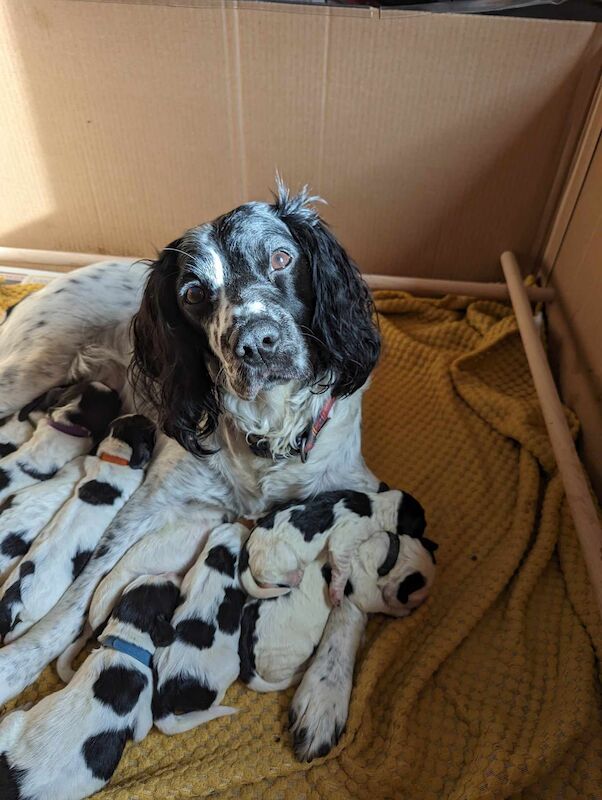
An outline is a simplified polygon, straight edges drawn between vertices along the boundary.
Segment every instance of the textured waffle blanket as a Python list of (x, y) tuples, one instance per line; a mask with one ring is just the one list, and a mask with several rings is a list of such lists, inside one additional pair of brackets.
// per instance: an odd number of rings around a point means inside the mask
[[(128, 800), (217, 797), (224, 798), (415, 800), (518, 798), (537, 800), (602, 799), (602, 735), (600, 663), (602, 630), (513, 317), (507, 305), (456, 298), (428, 301), (388, 292), (376, 294), (385, 352), (365, 401), (364, 449), (369, 463), (380, 478), (417, 496), (426, 509), (430, 536), (440, 543), (438, 578), (429, 601), (408, 619), (373, 618), (358, 663), (347, 731), (339, 746), (326, 758), (307, 765), (294, 761), (285, 728), (290, 692), (262, 697), (235, 684), (225, 701), (241, 709), (238, 715), (171, 739), (154, 732), (139, 746), (129, 746), (110, 786), (99, 795), (103, 800)], [(32, 700), (60, 686), (52, 668), (17, 701)], [(569, 414), (575, 434), (578, 422)]]

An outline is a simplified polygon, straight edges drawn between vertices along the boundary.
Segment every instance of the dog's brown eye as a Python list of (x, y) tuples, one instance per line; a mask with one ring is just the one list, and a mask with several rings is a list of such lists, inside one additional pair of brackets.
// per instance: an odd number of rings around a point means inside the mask
[(271, 257), (271, 265), (272, 269), (277, 270), (281, 270), (288, 266), (292, 262), (292, 257), (286, 252), (282, 250), (278, 250), (273, 253)]
[(197, 304), (201, 302), (205, 299), (205, 291), (200, 285), (194, 285), (189, 287), (186, 291), (184, 296), (186, 303), (191, 304)]

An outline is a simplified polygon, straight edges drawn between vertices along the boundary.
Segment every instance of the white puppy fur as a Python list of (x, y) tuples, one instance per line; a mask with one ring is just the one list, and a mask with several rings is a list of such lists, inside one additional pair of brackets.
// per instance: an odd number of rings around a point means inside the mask
[(21, 418), (20, 414), (14, 414), (6, 418), (0, 419), (0, 457), (4, 457), (17, 449), (32, 437), (35, 428), (35, 423), (28, 417)]
[(235, 713), (235, 709), (219, 705), (227, 689), (239, 675), (238, 643), (241, 614), (245, 596), (239, 587), (237, 562), (241, 547), (249, 532), (243, 525), (227, 523), (213, 530), (199, 559), (186, 575), (182, 583), (183, 602), (175, 611), (172, 621), (176, 639), (167, 647), (157, 649), (153, 660), (155, 675), (155, 694), (153, 700), (153, 713), (155, 724), (165, 734), (176, 734), (189, 730), (215, 718)]
[[(98, 381), (86, 385), (69, 387), (62, 398), (66, 403), (50, 411), (50, 417), (41, 419), (32, 436), (19, 449), (0, 460), (0, 502), (10, 495), (38, 482), (51, 479), (67, 462), (90, 451), (94, 443), (94, 437), (97, 430), (101, 436), (118, 412), (120, 403), (117, 393)], [(69, 429), (78, 430), (78, 435), (73, 435), (52, 426), (56, 424)], [(101, 398), (104, 403), (104, 412), (99, 402)]]
[(8, 573), (28, 551), (31, 544), (50, 521), (57, 511), (70, 496), (74, 487), (83, 474), (85, 456), (81, 456), (68, 463), (49, 481), (37, 483), (5, 499), (0, 506), (0, 579), (5, 579)]
[(410, 495), (393, 489), (378, 494), (343, 490), (322, 493), (305, 502), (288, 504), (285, 508), (277, 508), (258, 522), (251, 534), (245, 548), (248, 554), (248, 568), (241, 572), (242, 585), (250, 595), (262, 598), (276, 597), (289, 591), (300, 583), (305, 567), (317, 558), (320, 552), (327, 546), (332, 570), (330, 597), (333, 605), (339, 605), (351, 568), (352, 559), (361, 543), (379, 531), (388, 531), (422, 536), (425, 526), (423, 507)]
[[(142, 482), (145, 470), (154, 449), (155, 427), (147, 418), (140, 415), (126, 415), (114, 421), (107, 437), (100, 443), (97, 456), (85, 456), (83, 475), (70, 498), (54, 517), (29, 550), (26, 561), (15, 567), (0, 589), (0, 634), (7, 643), (19, 637), (48, 612), (86, 565), (102, 535), (116, 514)], [(24, 564), (28, 564), (27, 575), (23, 575)]]
[[(5, 717), (0, 724), (0, 786), (4, 787), (8, 797), (32, 800), (80, 800), (100, 790), (110, 779), (118, 764), (127, 740), (141, 741), (152, 727), (151, 705), (153, 680), (151, 667), (132, 654), (132, 645), (150, 660), (157, 644), (171, 630), (168, 621), (179, 598), (176, 576), (142, 577), (131, 583), (110, 620), (101, 640), (110, 644), (92, 652), (69, 685), (60, 691), (46, 697), (27, 711), (17, 710)], [(126, 643), (130, 651), (115, 648), (120, 643)], [(110, 643), (109, 637), (116, 637), (119, 643)]]

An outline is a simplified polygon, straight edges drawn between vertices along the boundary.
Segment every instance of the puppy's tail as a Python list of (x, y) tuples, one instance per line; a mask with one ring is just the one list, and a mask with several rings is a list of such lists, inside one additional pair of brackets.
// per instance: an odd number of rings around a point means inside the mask
[(303, 672), (301, 672), (277, 682), (268, 682), (256, 674), (246, 683), (249, 688), (257, 692), (265, 693), (272, 692), (282, 691), (290, 687), (298, 684), (302, 678)]
[(237, 713), (237, 709), (225, 706), (216, 706), (203, 711), (195, 711), (178, 715), (174, 714), (170, 714), (161, 719), (155, 720), (155, 726), (162, 732), (167, 735), (173, 735), (188, 731), (214, 719), (225, 716), (232, 715)]
[(268, 587), (260, 586), (255, 580), (249, 568), (240, 572), (240, 581), (245, 591), (252, 597), (262, 599), (269, 599), (281, 596), (290, 593), (291, 587), (282, 587), (274, 586)]
[(93, 636), (93, 631), (89, 622), (87, 621), (81, 634), (58, 658), (56, 664), (56, 670), (61, 680), (67, 685), (76, 673), (71, 664), (83, 649), (88, 641)]

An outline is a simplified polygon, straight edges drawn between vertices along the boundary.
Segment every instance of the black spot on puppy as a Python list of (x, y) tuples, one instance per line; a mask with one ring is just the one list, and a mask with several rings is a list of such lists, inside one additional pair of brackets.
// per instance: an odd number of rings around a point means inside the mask
[(354, 591), (352, 581), (348, 580), (345, 586), (344, 591), (344, 595), (347, 596), (351, 595)]
[(333, 502), (326, 495), (322, 495), (316, 499), (309, 505), (293, 509), (290, 513), (290, 523), (299, 530), (303, 536), (305, 541), (309, 542), (317, 535), (323, 533), (333, 525), (334, 521), (334, 513)]
[(23, 532), (13, 532), (5, 537), (0, 546), (0, 552), (4, 555), (13, 558), (23, 555), (28, 552), (29, 546), (23, 538)]
[(122, 597), (113, 612), (113, 618), (132, 625), (141, 631), (148, 633), (154, 641), (167, 638), (173, 638), (173, 633), (167, 620), (171, 619), (180, 596), (179, 589), (170, 580), (162, 584), (143, 584), (127, 592)]
[(397, 598), (401, 604), (407, 603), (410, 595), (416, 591), (422, 588), (426, 585), (425, 577), (419, 572), (413, 572), (402, 581), (401, 581), (398, 587), (397, 594)]
[(200, 710), (207, 710), (214, 702), (218, 693), (205, 684), (187, 676), (178, 676), (169, 680), (156, 691), (153, 698), (152, 709), (154, 719), (160, 719), (171, 713), (182, 714)]
[(9, 763), (5, 752), (0, 755), (0, 797), (3, 800), (23, 800), (23, 796), (21, 795), (20, 788), (26, 776), (26, 771), (12, 766)]
[(389, 532), (387, 532), (389, 543), (388, 551), (384, 560), (377, 570), (377, 574), (381, 577), (387, 575), (392, 570), (396, 563), (399, 555), (400, 547), (400, 540), (398, 536)]
[(372, 515), (372, 504), (370, 498), (367, 494), (360, 492), (348, 492), (344, 499), (344, 504), (346, 508), (361, 517), (368, 517)]
[(123, 492), (109, 483), (95, 480), (91, 480), (83, 484), (78, 491), (79, 498), (84, 502), (93, 505), (113, 505), (116, 499), (120, 497)]
[(397, 528), (397, 533), (401, 535), (405, 534), (419, 539), (424, 533), (426, 526), (426, 521), (423, 507), (412, 495), (404, 492), (398, 509)]
[(12, 507), (15, 497), (14, 493), (5, 498), (0, 504), (0, 514)]
[(82, 571), (92, 556), (93, 550), (79, 550), (72, 558), (72, 578), (75, 579)]
[(223, 574), (233, 577), (235, 573), (236, 559), (235, 555), (224, 545), (217, 545), (209, 550), (205, 562), (207, 566), (212, 568)]
[(20, 564), (19, 575), (21, 579), (28, 576), (34, 574), (35, 570), (35, 565), (33, 561), (29, 560), (24, 561)]
[(82, 747), (82, 754), (87, 766), (95, 777), (100, 780), (106, 781), (110, 780), (118, 765), (127, 741), (132, 738), (132, 731), (128, 728), (117, 731), (108, 731), (100, 733), (86, 739)]
[(390, 490), (390, 488), (386, 482), (381, 481), (378, 486), (377, 493), (381, 493), (386, 492)]
[(332, 577), (332, 569), (330, 564), (326, 562), (321, 568), (321, 572), (327, 586), (330, 586), (331, 581)]
[(96, 699), (100, 702), (112, 708), (114, 712), (120, 716), (124, 716), (132, 711), (136, 705), (141, 693), (148, 683), (147, 676), (137, 670), (126, 668), (122, 666), (111, 666), (103, 671), (93, 685), (93, 692)]
[(212, 646), (215, 636), (215, 625), (206, 622), (200, 619), (186, 619), (179, 622), (176, 626), (175, 630), (177, 639), (200, 649), (208, 648)]
[(9, 485), (10, 481), (10, 477), (8, 472), (4, 469), (0, 467), (0, 490), (4, 489)]
[(249, 683), (256, 673), (255, 666), (255, 658), (254, 649), (257, 639), (255, 631), (260, 610), (260, 603), (256, 601), (251, 601), (244, 606), (241, 618), (241, 626), (239, 642), (240, 678), (244, 683)]
[(228, 587), (225, 591), (223, 600), (219, 608), (217, 616), (217, 620), (219, 627), (222, 632), (230, 635), (235, 634), (239, 627), (242, 609), (245, 601), (246, 594), (239, 589), (232, 587)]
[(18, 447), (12, 443), (7, 442), (5, 443), (0, 443), (0, 459), (16, 451)]
[(242, 547), (239, 555), (238, 562), (238, 570), (239, 574), (246, 570), (249, 565), (249, 554), (248, 549), (246, 543)]
[(52, 479), (58, 471), (58, 467), (47, 472), (43, 472), (19, 461), (17, 465), (21, 472), (38, 481), (44, 481)]

